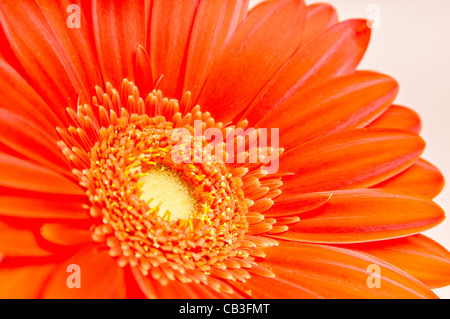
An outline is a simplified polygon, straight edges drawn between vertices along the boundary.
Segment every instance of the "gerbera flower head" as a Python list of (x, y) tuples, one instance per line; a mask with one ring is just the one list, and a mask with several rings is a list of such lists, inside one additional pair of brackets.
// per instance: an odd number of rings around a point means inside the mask
[[(0, 76), (0, 167), (0, 253), (0, 296), (18, 298), (141, 298), (436, 298), (431, 289), (450, 283), (450, 255), (444, 247), (419, 233), (442, 222), (445, 212), (431, 200), (444, 186), (441, 172), (420, 157), (426, 144), (419, 136), (420, 120), (411, 109), (393, 104), (399, 87), (396, 81), (385, 74), (356, 70), (371, 37), (367, 21), (357, 19), (338, 22), (335, 10), (327, 4), (305, 5), (302, 0), (275, 0), (262, 3), (250, 10), (246, 0), (214, 1), (102, 1), (19, 1), (0, 3), (1, 41)], [(371, 282), (373, 268), (381, 285)]]

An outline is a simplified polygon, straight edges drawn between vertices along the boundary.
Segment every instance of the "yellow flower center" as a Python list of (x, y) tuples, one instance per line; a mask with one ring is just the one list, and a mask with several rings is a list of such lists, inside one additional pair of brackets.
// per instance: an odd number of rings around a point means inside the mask
[(152, 169), (148, 174), (140, 179), (142, 193), (140, 199), (144, 201), (153, 209), (158, 208), (158, 216), (171, 221), (181, 219), (187, 219), (193, 216), (197, 206), (197, 201), (192, 194), (192, 190), (186, 182), (175, 172), (171, 169), (164, 166)]

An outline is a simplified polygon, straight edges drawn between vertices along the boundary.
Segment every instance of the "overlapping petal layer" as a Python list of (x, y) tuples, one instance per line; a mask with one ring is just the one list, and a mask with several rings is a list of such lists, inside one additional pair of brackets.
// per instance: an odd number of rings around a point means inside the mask
[[(421, 125), (419, 116), (409, 108), (393, 104), (398, 91), (397, 81), (383, 74), (356, 70), (368, 46), (371, 33), (366, 21), (356, 19), (338, 22), (336, 11), (327, 4), (306, 5), (302, 0), (276, 0), (262, 3), (248, 11), (248, 1), (158, 0), (149, 1), (19, 0), (0, 2), (0, 229), (0, 298), (248, 298), (436, 298), (430, 289), (450, 284), (450, 255), (444, 247), (419, 233), (439, 224), (444, 218), (444, 211), (431, 200), (441, 191), (444, 183), (442, 172), (420, 157), (426, 144), (419, 136)], [(234, 183), (243, 193), (248, 227), (239, 248), (241, 255), (216, 263), (210, 272), (177, 272), (178, 265), (160, 268), (148, 263), (138, 267), (136, 259), (121, 253), (113, 236), (102, 245), (94, 240), (113, 232), (108, 225), (94, 225), (89, 215), (99, 214), (98, 208), (90, 207), (84, 181), (79, 180), (91, 163), (89, 151), (106, 133), (104, 126), (130, 123), (134, 113), (165, 116), (179, 127), (202, 118), (205, 127), (222, 129), (230, 122), (238, 127), (279, 128), (281, 154), (278, 173), (272, 175), (259, 164), (233, 163), (227, 166)], [(81, 289), (67, 288), (69, 265), (80, 265), (82, 273)], [(80, 28), (67, 27), (68, 5), (80, 6)], [(371, 288), (369, 267), (375, 265), (381, 270), (381, 288)], [(61, 140), (74, 142), (72, 147), (61, 148)], [(83, 163), (73, 171), (71, 166), (77, 157)], [(155, 87), (163, 91), (147, 96)], [(125, 256), (132, 261), (126, 267)]]
[(289, 227), (289, 231), (275, 237), (291, 240), (321, 243), (344, 243), (361, 242), (400, 237), (420, 232), (430, 228), (442, 222), (444, 218), (444, 212), (437, 204), (424, 198), (416, 197), (398, 192), (372, 189), (359, 189), (355, 190), (334, 191), (327, 203), (315, 209), (300, 215), (300, 221)]
[[(267, 257), (263, 263), (276, 274), (276, 278), (252, 278), (245, 283), (244, 292), (256, 298), (364, 298), (435, 298), (434, 293), (426, 286), (402, 271), (379, 259), (352, 250), (321, 245), (297, 244), (281, 241), (279, 246), (266, 249)], [(367, 270), (370, 265), (377, 265), (380, 269), (380, 279), (382, 284), (380, 288), (371, 288), (368, 284), (368, 278), (371, 273)]]

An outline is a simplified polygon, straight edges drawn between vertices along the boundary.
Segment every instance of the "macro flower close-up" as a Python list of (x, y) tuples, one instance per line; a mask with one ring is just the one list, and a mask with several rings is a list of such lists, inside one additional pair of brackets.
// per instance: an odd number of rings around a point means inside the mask
[(211, 1), (207, 0), (3, 0), (0, 5), (0, 298), (152, 298), (159, 299), (254, 298), (258, 299), (349, 298), (438, 298), (433, 289), (450, 285), (450, 254), (443, 245), (422, 233), (445, 221), (445, 211), (433, 200), (445, 186), (442, 171), (422, 157), (425, 147), (420, 116), (411, 108), (395, 103), (400, 85), (392, 76), (359, 68), (372, 36), (371, 21), (360, 19), (340, 20), (336, 9), (330, 4), (307, 4), (302, 0), (269, 0), (250, 7), (248, 0)]

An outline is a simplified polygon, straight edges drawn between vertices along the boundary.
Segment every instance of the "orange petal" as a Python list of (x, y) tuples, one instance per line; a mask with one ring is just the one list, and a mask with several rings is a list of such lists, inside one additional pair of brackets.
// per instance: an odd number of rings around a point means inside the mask
[(363, 242), (401, 237), (421, 232), (435, 226), (444, 220), (445, 216), (443, 210), (436, 204), (428, 199), (415, 197), (411, 195), (398, 192), (372, 189), (358, 189), (360, 190), (335, 191), (329, 201), (324, 205), (316, 209), (301, 215), (298, 223), (290, 226), (288, 232), (273, 237), (290, 240), (325, 243), (342, 243)]
[[(378, 298), (383, 299), (391, 298), (395, 299), (418, 298), (436, 298), (435, 294), (427, 287), (404, 272), (376, 258), (348, 249), (318, 245), (304, 244), (285, 242), (281, 242), (278, 247), (264, 248), (267, 256), (263, 263), (275, 273), (276, 278), (267, 278), (254, 276), (242, 285), (244, 291), (254, 298), (344, 298), (359, 299), (363, 298), (372, 299)], [(373, 272), (367, 270), (370, 265), (379, 266), (380, 288), (367, 285), (372, 283), (370, 276)]]
[(61, 119), (65, 119), (65, 107), (70, 106), (75, 107), (78, 99), (78, 93), (85, 85), (79, 76), (77, 68), (78, 60), (75, 64), (66, 48), (45, 18), (42, 12), (34, 1), (18, 0), (13, 2), (4, 0), (0, 4), (0, 20), (12, 48), (15, 54), (27, 73), (34, 87), (49, 105), (53, 105), (53, 110)]
[(426, 285), (431, 288), (439, 288), (450, 284), (450, 253), (443, 247), (431, 239), (423, 235), (419, 234), (418, 235), (410, 236), (398, 239), (368, 243), (348, 245), (342, 247), (353, 249), (364, 252), (381, 259), (405, 271)]
[(0, 59), (0, 94), (2, 98), (0, 100), (0, 107), (22, 117), (31, 123), (45, 131), (49, 138), (57, 138), (55, 127), (62, 123), (48, 106), (27, 82), (21, 75), (8, 64), (4, 60)]
[(189, 43), (189, 47), (187, 59), (185, 79), (183, 92), (190, 91), (193, 93), (193, 99), (196, 99), (197, 92), (202, 88), (211, 67), (221, 52), (226, 42), (231, 36), (247, 13), (249, 0), (232, 0), (223, 2), (215, 1), (201, 1), (197, 11)]
[(267, 82), (294, 52), (300, 40), (306, 17), (305, 5), (302, 0), (287, 0), (266, 2), (254, 8), (246, 19), (231, 38), (212, 68), (197, 103), (211, 113), (217, 122), (227, 123), (247, 107)]
[(84, 193), (80, 187), (63, 176), (48, 169), (24, 160), (5, 154), (0, 154), (0, 185), (8, 187), (34, 191), (61, 194), (83, 195)]
[(43, 256), (51, 254), (42, 248), (37, 244), (36, 239), (34, 235), (30, 230), (22, 229), (17, 228), (2, 222), (0, 222), (0, 261), (2, 256)]
[(178, 280), (170, 281), (165, 285), (160, 284), (157, 280), (143, 276), (139, 269), (132, 268), (132, 272), (139, 286), (147, 297), (151, 299), (220, 299), (239, 298), (239, 294), (229, 294), (217, 291), (201, 283), (182, 283)]
[(414, 133), (419, 134), (421, 130), (421, 121), (419, 115), (411, 109), (401, 106), (396, 105), (392, 105), (388, 110), (377, 119), (368, 126), (370, 128), (391, 128), (400, 129), (413, 132)]
[(84, 203), (78, 199), (70, 198), (63, 196), (52, 196), (52, 198), (38, 198), (43, 193), (35, 193), (32, 198), (29, 192), (22, 196), (16, 191), (14, 196), (0, 196), (0, 215), (6, 216), (26, 218), (49, 219), (87, 219), (89, 217), (82, 205)]
[(24, 266), (17, 268), (10, 268), (0, 267), (0, 299), (35, 299), (40, 297), (40, 293), (44, 284), (54, 271), (56, 265), (35, 265), (31, 266)]
[(151, 65), (150, 57), (144, 48), (139, 44), (136, 55), (136, 69), (135, 74), (136, 84), (140, 91), (140, 96), (145, 96), (150, 93), (153, 88), (153, 83)]
[[(165, 96), (173, 98), (180, 98), (183, 85), (183, 75), (185, 71), (185, 61), (189, 44), (189, 38), (198, 4), (198, 0), (174, 0), (170, 1), (162, 0), (153, 0), (150, 33), (150, 55), (152, 66), (153, 78), (156, 79), (163, 76), (158, 88), (161, 89)], [(203, 32), (210, 32), (210, 30), (203, 30)]]
[(419, 136), (411, 133), (397, 130), (377, 129), (362, 129), (342, 132), (318, 138), (287, 151), (280, 159), (280, 168), (284, 172), (292, 172), (296, 174), (283, 177), (283, 189), (294, 190), (298, 193), (307, 193), (326, 190), (360, 188), (374, 185), (397, 174), (413, 164), (423, 151), (425, 143)]
[(268, 112), (273, 109), (279, 104), (306, 87), (325, 80), (354, 72), (361, 59), (366, 51), (370, 36), (370, 29), (368, 28), (365, 20), (348, 20), (335, 25), (321, 33), (299, 50), (273, 77), (253, 101), (242, 117), (247, 119), (252, 123), (263, 117)]
[(335, 78), (301, 91), (280, 104), (267, 114), (255, 125), (263, 128), (274, 127), (280, 129), (280, 144), (286, 149), (320, 136), (354, 128), (362, 128), (386, 110), (396, 97), (398, 90), (398, 85), (395, 80), (387, 76), (371, 72), (357, 72), (350, 75)]
[(304, 31), (303, 31), (301, 44), (305, 44), (306, 43), (322, 31), (330, 27), (338, 22), (337, 12), (331, 5), (322, 3), (318, 3), (307, 6), (307, 19)]
[(0, 46), (2, 49), (0, 52), (0, 60), (4, 60), (5, 61), (12, 66), (15, 70), (20, 70), (21, 74), (23, 74), (23, 69), (21, 66), (10, 45), (6, 35), (1, 25), (0, 26)]
[(320, 193), (316, 193), (296, 195), (291, 195), (284, 197), (282, 192), (281, 197), (276, 199), (274, 205), (267, 211), (264, 214), (265, 217), (276, 217), (296, 215), (300, 213), (306, 212), (317, 208), (327, 203), (330, 198), (331, 198), (332, 194)]
[[(58, 147), (56, 147), (57, 140), (39, 127), (25, 119), (20, 115), (5, 109), (0, 108), (0, 141), (10, 149), (28, 158), (33, 161), (37, 162), (50, 169), (65, 174), (71, 174), (70, 170), (65, 160), (62, 159), (63, 156)], [(0, 146), (0, 150), (5, 149)]]
[(133, 67), (134, 58), (139, 45), (145, 45), (146, 34), (145, 23), (145, 4), (144, 0), (126, 0), (118, 2), (113, 0), (93, 0), (93, 23), (95, 40), (100, 66), (105, 82), (109, 82), (116, 88), (120, 86), (124, 77), (134, 82)]
[(444, 178), (440, 170), (430, 163), (422, 159), (418, 159), (411, 167), (397, 175), (381, 183), (374, 186), (375, 188), (392, 189), (396, 189), (420, 195), (431, 199), (435, 197), (440, 193), (444, 186)]
[(50, 224), (48, 223), (41, 226), (40, 232), (43, 238), (49, 241), (60, 245), (67, 246), (77, 246), (85, 244), (92, 243), (91, 231), (87, 229), (75, 228), (67, 225), (61, 224)]
[(92, 93), (88, 96), (95, 94), (95, 86), (101, 83), (102, 79), (95, 53), (95, 46), (88, 27), (88, 22), (84, 11), (80, 9), (80, 27), (68, 27), (68, 17), (74, 11), (67, 11), (70, 9), (69, 5), (81, 5), (80, 0), (63, 0), (59, 1), (47, 0), (36, 0), (37, 3), (56, 36), (63, 45), (75, 68), (77, 73), (80, 78), (80, 82), (85, 93)]
[[(123, 271), (109, 255), (106, 251), (98, 252), (90, 250), (82, 250), (67, 261), (60, 264), (57, 268), (49, 281), (43, 289), (42, 298), (73, 299), (110, 298), (115, 299), (124, 297), (126, 288), (124, 284)], [(81, 288), (68, 288), (67, 281), (73, 283), (71, 275), (74, 276), (76, 270), (68, 269), (68, 265), (79, 265), (79, 269)]]

